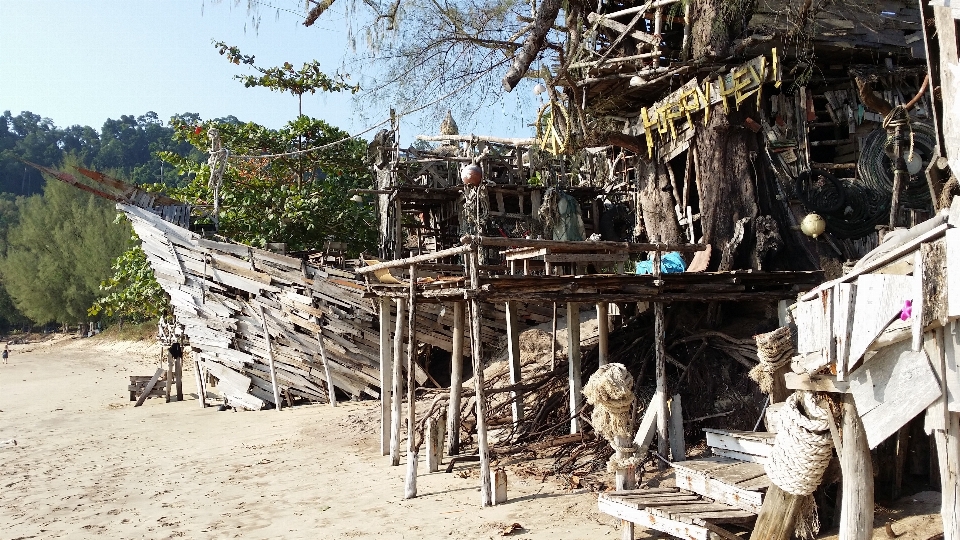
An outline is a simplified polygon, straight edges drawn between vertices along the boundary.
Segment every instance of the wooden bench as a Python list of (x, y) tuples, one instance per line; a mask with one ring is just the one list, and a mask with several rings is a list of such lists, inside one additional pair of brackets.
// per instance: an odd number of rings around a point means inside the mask
[[(741, 524), (748, 525), (756, 519), (756, 514), (717, 502), (693, 492), (674, 488), (647, 488), (649, 489), (601, 493), (598, 500), (598, 508), (605, 513), (644, 527), (657, 530), (685, 540), (731, 540), (740, 538), (722, 528), (720, 524)], [(634, 534), (630, 531), (631, 539)]]

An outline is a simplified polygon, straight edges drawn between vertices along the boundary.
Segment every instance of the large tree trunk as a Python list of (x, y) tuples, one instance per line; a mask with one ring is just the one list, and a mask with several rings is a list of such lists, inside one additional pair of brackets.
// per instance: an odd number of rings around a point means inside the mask
[(673, 213), (675, 202), (670, 189), (664, 189), (669, 183), (669, 179), (666, 173), (664, 165), (656, 161), (646, 162), (638, 158), (637, 163), (637, 179), (639, 183), (640, 209), (647, 238), (649, 242), (681, 243), (681, 232), (676, 217)]
[[(697, 172), (700, 195), (701, 224), (703, 232), (703, 241), (722, 251), (733, 235), (735, 222), (743, 218), (755, 218), (759, 212), (750, 150), (756, 150), (756, 134), (741, 127), (746, 114), (742, 111), (732, 110), (727, 114), (721, 104), (715, 105), (710, 112), (708, 123), (699, 125), (694, 144), (698, 153)], [(713, 58), (727, 56), (734, 39), (742, 34), (746, 28), (755, 5), (755, 0), (695, 0), (691, 3), (692, 37), (692, 54), (694, 58)], [(753, 100), (748, 100), (742, 104), (745, 109), (752, 106)], [(754, 233), (748, 230), (748, 237)]]

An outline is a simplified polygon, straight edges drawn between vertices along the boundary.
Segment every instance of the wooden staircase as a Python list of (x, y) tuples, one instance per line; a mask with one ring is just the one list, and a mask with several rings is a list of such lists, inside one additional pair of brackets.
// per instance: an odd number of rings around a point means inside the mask
[(663, 487), (601, 493), (597, 502), (600, 511), (626, 521), (623, 538), (633, 539), (633, 525), (663, 532), (673, 537), (689, 540), (731, 540), (744, 538), (723, 527), (733, 525), (749, 528), (759, 513), (765, 491), (770, 484), (763, 466), (772, 449), (774, 433), (742, 432), (710, 429), (707, 433), (707, 441), (714, 456), (673, 463), (677, 487)]

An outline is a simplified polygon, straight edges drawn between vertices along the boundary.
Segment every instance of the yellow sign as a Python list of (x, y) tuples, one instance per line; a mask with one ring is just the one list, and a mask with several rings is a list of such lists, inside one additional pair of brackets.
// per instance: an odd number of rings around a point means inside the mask
[(765, 56), (759, 56), (739, 66), (735, 67), (727, 74), (712, 81), (708, 80), (701, 85), (694, 79), (650, 107), (641, 109), (641, 120), (646, 137), (649, 154), (652, 158), (654, 143), (654, 130), (663, 138), (677, 138), (677, 125), (685, 120), (688, 126), (692, 128), (692, 113), (704, 111), (704, 123), (709, 122), (709, 108), (716, 103), (722, 102), (725, 112), (729, 112), (729, 99), (733, 99), (735, 108), (739, 109), (741, 104), (756, 93), (758, 108), (760, 104), (761, 90), (763, 84), (773, 82), (778, 89), (782, 81), (777, 50), (772, 49), (772, 60), (769, 65)]

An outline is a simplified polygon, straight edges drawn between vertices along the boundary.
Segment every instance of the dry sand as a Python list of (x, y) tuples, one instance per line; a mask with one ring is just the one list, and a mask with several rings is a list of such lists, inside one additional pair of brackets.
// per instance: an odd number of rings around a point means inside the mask
[[(192, 372), (185, 369), (185, 401), (166, 404), (155, 397), (136, 409), (128, 399), (128, 376), (153, 374), (158, 349), (155, 344), (67, 338), (54, 343), (16, 345), (8, 365), (0, 365), (0, 539), (92, 538), (129, 539), (204, 538), (499, 538), (515, 522), (522, 526), (511, 538), (545, 539), (620, 538), (616, 520), (596, 511), (596, 495), (584, 489), (570, 491), (539, 475), (522, 475), (522, 468), (508, 467), (509, 502), (493, 508), (480, 509), (476, 463), (458, 467), (454, 474), (425, 474), (422, 461), (418, 478), (419, 498), (402, 500), (404, 467), (391, 467), (379, 451), (378, 402), (343, 403), (335, 409), (325, 405), (299, 406), (284, 411), (234, 412), (199, 407)], [(874, 538), (888, 538), (883, 526), (890, 522), (897, 538), (927, 540), (940, 530), (938, 492), (906, 496), (895, 508), (879, 508)], [(837, 538), (825, 530), (819, 538)], [(638, 529), (637, 538), (650, 537)], [(3, 444), (13, 438), (18, 445)]]
[(453, 474), (425, 474), (422, 461), (416, 500), (402, 500), (404, 467), (390, 467), (387, 458), (380, 457), (378, 426), (368, 421), (378, 416), (377, 402), (344, 403), (335, 410), (327, 405), (302, 406), (282, 411), (236, 412), (201, 408), (196, 400), (194, 379), (186, 369), (183, 402), (166, 404), (162, 399), (150, 398), (143, 407), (134, 408), (126, 389), (129, 375), (149, 375), (156, 369), (156, 345), (91, 339), (65, 339), (56, 344), (15, 345), (8, 365), (0, 365), (0, 442), (16, 438), (17, 446), (0, 446), (0, 538), (290, 538), (501, 538), (501, 530), (517, 522), (524, 528), (510, 535), (515, 538), (619, 538), (615, 520), (596, 511), (596, 495), (584, 490), (569, 491), (548, 479), (518, 477), (509, 471), (509, 503), (481, 510), (476, 464), (465, 465)]

